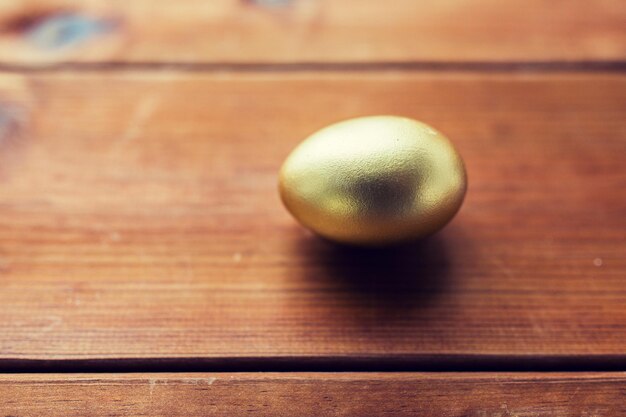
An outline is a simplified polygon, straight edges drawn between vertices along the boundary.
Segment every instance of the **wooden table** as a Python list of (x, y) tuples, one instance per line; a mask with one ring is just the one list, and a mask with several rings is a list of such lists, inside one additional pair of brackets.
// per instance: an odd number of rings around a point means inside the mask
[[(43, 1), (4, 1), (0, 8), (0, 372), (0, 416), (211, 415), (327, 416), (617, 416), (626, 414), (626, 10), (624, 1), (470, 0), (414, 1), (315, 0)], [(276, 190), (276, 171), (293, 146), (316, 129), (345, 118), (375, 114), (400, 114), (420, 119), (440, 129), (454, 141), (466, 161), (470, 184), (466, 202), (456, 219), (437, 236), (401, 249), (374, 251), (342, 249), (321, 241), (299, 227), (281, 206)]]

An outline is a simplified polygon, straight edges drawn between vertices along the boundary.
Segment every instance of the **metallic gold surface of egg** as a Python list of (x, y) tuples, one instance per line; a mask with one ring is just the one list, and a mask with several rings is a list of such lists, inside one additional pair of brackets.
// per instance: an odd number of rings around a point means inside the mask
[(371, 246), (391, 244), (421, 238), (438, 230), (450, 221), (461, 206), (466, 189), (466, 175), (462, 159), (448, 139), (430, 126), (409, 118), (393, 116), (373, 116), (353, 119), (334, 124), (320, 130), (306, 139), (288, 156), (280, 171), (279, 188), (284, 205), (301, 224), (323, 237), (342, 243)]

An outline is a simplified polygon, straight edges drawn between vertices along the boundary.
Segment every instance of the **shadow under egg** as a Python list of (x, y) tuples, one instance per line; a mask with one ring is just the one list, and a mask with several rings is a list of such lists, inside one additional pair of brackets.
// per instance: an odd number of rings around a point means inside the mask
[(301, 236), (294, 242), (295, 248), (307, 262), (306, 280), (315, 280), (324, 290), (324, 301), (337, 315), (335, 321), (356, 320), (367, 326), (382, 326), (426, 314), (430, 307), (434, 307), (449, 287), (451, 279), (450, 266), (445, 240), (441, 235), (435, 235), (412, 243), (380, 248), (367, 248), (339, 245), (311, 235)]

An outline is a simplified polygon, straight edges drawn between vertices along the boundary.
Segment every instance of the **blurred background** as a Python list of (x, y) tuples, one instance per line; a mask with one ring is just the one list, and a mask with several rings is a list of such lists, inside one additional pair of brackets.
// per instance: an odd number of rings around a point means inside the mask
[(391, 2), (368, 0), (175, 0), (89, 0), (38, 0), (34, 1), (4, 0), (0, 6), (0, 63), (18, 65), (69, 62), (116, 63), (267, 63), (322, 62), (444, 62), (607, 61), (622, 60), (626, 54), (625, 44), (626, 8), (621, 0), (508, 0), (445, 0), (431, 1), (395, 0)]

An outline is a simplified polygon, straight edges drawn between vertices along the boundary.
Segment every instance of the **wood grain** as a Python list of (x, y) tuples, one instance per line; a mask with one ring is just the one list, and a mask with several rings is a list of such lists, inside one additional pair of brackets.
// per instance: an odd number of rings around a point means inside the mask
[(200, 416), (248, 415), (255, 416), (359, 416), (382, 415), (405, 416), (480, 416), (499, 417), (514, 416), (525, 417), (556, 416), (616, 416), (626, 414), (626, 373), (513, 374), (481, 373), (476, 374), (360, 373), (321, 374), (317, 373), (249, 374), (158, 374), (94, 374), (0, 375), (0, 407), (4, 414), (27, 417), (45, 414), (49, 416), (109, 416), (117, 413), (127, 416), (162, 415), (175, 416)]
[[(5, 362), (18, 359), (161, 358), (373, 358), (404, 358), (408, 361), (445, 355), (546, 356), (569, 355), (583, 359), (607, 354), (624, 361), (626, 344), (626, 166), (626, 77), (619, 75), (545, 75), (389, 73), (272, 74), (106, 73), (65, 73), (24, 76), (4, 74), (0, 82), (2, 133), (0, 155), (0, 356)], [(470, 182), (468, 197), (459, 215), (442, 233), (420, 244), (389, 251), (353, 251), (326, 244), (301, 229), (279, 204), (275, 174), (284, 157), (305, 136), (330, 122), (365, 114), (402, 114), (426, 121), (450, 136), (465, 158)]]
[(142, 0), (124, 1), (98, 0), (86, 2), (75, 0), (4, 0), (0, 9), (0, 63), (37, 65), (64, 62), (177, 62), (192, 63), (225, 62), (249, 63), (408, 61), (488, 61), (623, 60), (626, 56), (626, 7), (621, 0), (578, 0), (562, 1), (540, 0), (434, 0), (428, 1), (394, 0), (393, 5), (375, 0), (201, 0), (167, 1)]

